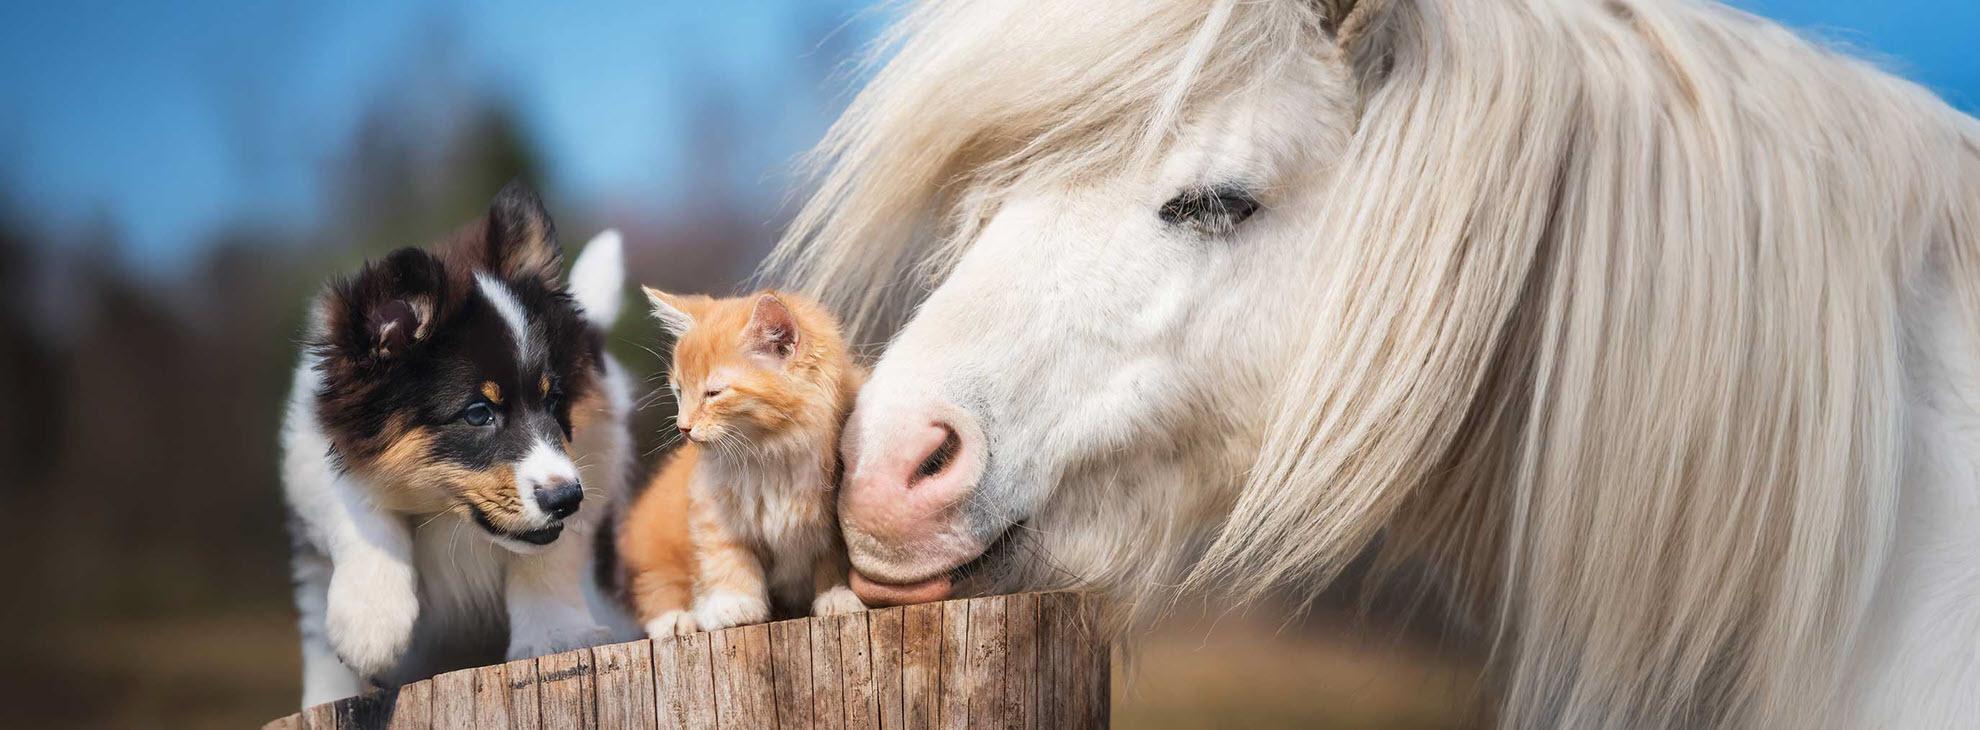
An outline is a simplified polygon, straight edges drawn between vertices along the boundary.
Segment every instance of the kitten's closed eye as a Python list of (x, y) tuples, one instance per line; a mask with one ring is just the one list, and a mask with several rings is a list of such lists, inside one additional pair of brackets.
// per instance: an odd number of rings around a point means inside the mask
[(726, 392), (727, 388), (715, 388), (704, 391), (702, 395), (704, 399), (711, 399)]

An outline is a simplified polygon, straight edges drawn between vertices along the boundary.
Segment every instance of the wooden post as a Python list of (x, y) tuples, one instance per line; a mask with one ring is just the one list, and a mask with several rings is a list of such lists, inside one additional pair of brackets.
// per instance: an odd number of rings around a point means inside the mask
[(802, 619), (671, 638), (604, 646), (444, 674), (396, 690), (340, 700), (271, 722), (267, 727), (300, 730), (343, 728), (718, 728), (1007, 728), (1014, 730), (1106, 727), (1109, 718), (1110, 648), (1098, 626), (1098, 604), (1077, 593), (1048, 593), (990, 597), (878, 610), (849, 616)]

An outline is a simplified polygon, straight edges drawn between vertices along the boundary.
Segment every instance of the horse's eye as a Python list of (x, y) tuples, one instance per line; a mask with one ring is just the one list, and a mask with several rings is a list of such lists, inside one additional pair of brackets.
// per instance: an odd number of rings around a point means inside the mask
[(1157, 213), (1166, 224), (1193, 227), (1206, 234), (1217, 235), (1229, 233), (1258, 210), (1260, 205), (1248, 190), (1234, 184), (1186, 189), (1162, 205)]
[(493, 422), (495, 415), (494, 409), (487, 402), (477, 401), (466, 408), (460, 415), (460, 420), (472, 426), (480, 427), (489, 425)]

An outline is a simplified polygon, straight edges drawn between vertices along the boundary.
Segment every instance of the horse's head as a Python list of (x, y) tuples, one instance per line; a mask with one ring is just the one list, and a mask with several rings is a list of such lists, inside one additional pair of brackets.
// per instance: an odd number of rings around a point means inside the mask
[(1377, 567), (1418, 564), (1502, 641), (1509, 726), (1794, 726), (1814, 724), (1879, 574), (1904, 448), (1907, 298), (1933, 289), (1928, 274), (1980, 282), (1973, 237), (1974, 122), (1915, 88), (1715, 3), (1558, 0), (1176, 0), (923, 2), (909, 11), (891, 55), (821, 148), (829, 171), (780, 251), (780, 264), (838, 307), (867, 341), (894, 334), (847, 426), (841, 519), (863, 597), (881, 603), (965, 592), (1078, 584), (1102, 588), (1132, 612), (1176, 582), (1253, 596), (1278, 584), (1320, 585), (1374, 545)]
[(1213, 99), (1195, 99), (1174, 133), (1153, 150), (1073, 176), (1018, 175), (982, 199), (946, 276), (890, 344), (858, 401), (842, 443), (847, 467), (841, 514), (862, 597), (877, 603), (945, 597), (964, 573), (980, 591), (1000, 581), (1012, 587), (1088, 582), (1143, 570), (1172, 559), (1146, 552), (1148, 542), (1200, 527), (1254, 454), (1281, 363), (1299, 342), (1287, 306), (1312, 248), (1299, 235), (1348, 129), (1352, 94), (1346, 70), (1326, 56), (1291, 53), (1270, 63), (1269, 77), (1228, 85)]

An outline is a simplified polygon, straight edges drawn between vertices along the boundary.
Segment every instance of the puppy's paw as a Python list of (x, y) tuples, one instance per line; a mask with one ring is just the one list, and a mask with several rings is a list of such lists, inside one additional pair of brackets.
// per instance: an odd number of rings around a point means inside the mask
[(812, 604), (811, 612), (813, 616), (829, 616), (867, 611), (867, 607), (847, 586), (839, 585), (828, 589), (816, 596)]
[(610, 643), (612, 639), (610, 630), (604, 627), (589, 624), (587, 618), (585, 623), (576, 625), (541, 627), (533, 630), (513, 631), (506, 656), (508, 660), (524, 659)]
[(666, 612), (646, 623), (644, 628), (648, 637), (654, 639), (688, 635), (698, 631), (698, 625), (694, 616), (691, 612), (683, 610), (674, 610)]
[(408, 581), (403, 583), (354, 570), (338, 570), (333, 575), (328, 588), (325, 627), (329, 643), (342, 662), (363, 678), (375, 678), (386, 674), (395, 667), (410, 645), (419, 610), (417, 595)]
[(770, 611), (765, 598), (734, 593), (716, 593), (699, 600), (694, 610), (694, 619), (702, 630), (712, 631), (735, 626), (763, 623), (769, 619)]

